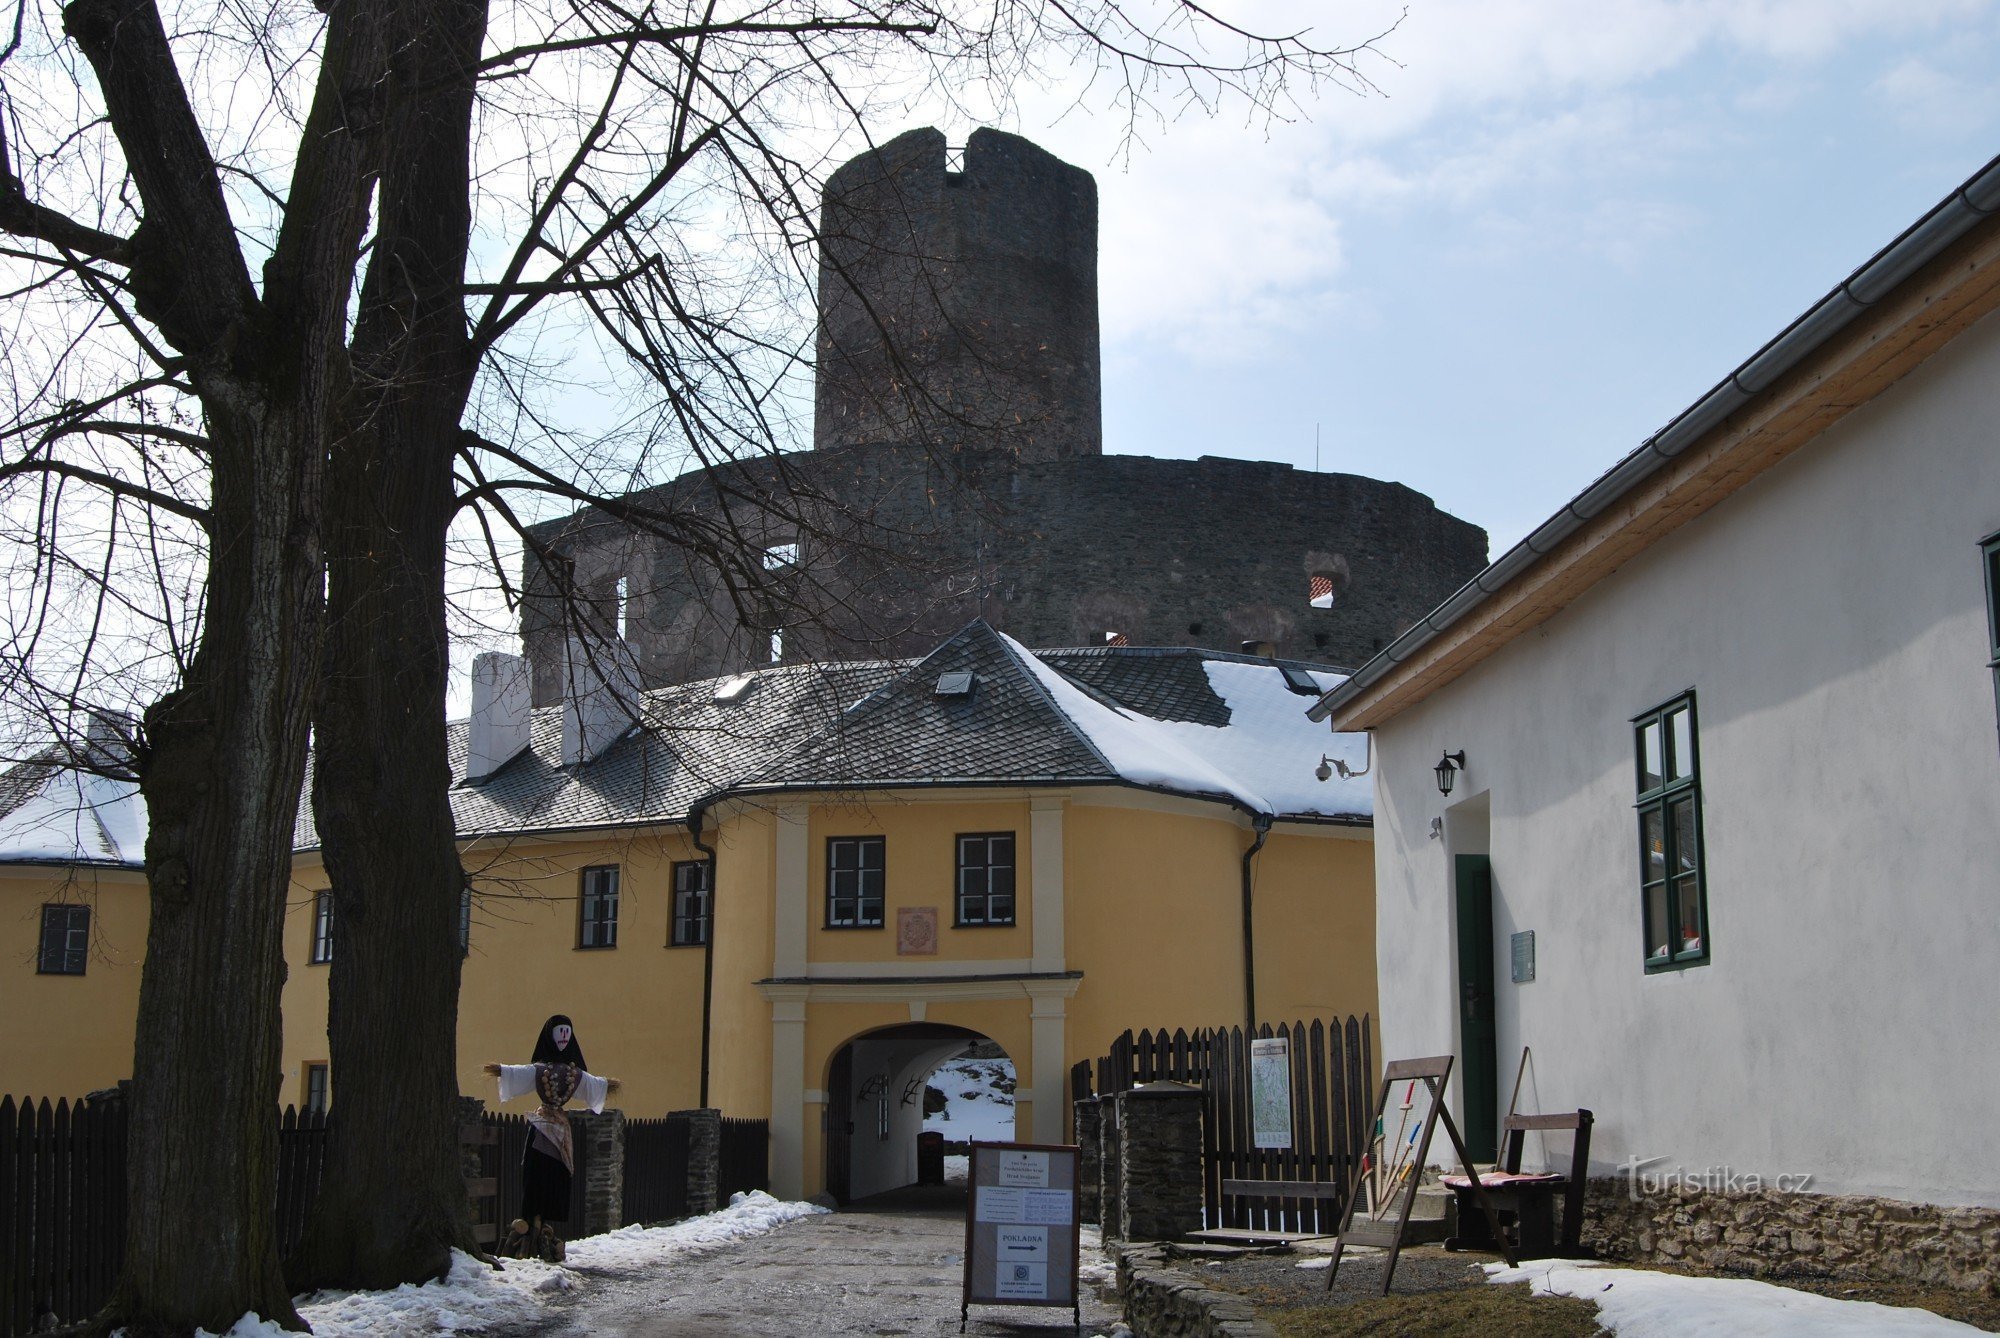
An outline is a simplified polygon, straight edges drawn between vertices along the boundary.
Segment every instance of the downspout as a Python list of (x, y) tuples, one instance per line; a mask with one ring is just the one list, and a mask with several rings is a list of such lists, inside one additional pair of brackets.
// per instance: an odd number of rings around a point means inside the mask
[(1269, 814), (1259, 813), (1253, 817), (1253, 829), (1257, 836), (1242, 857), (1241, 888), (1241, 907), (1246, 1018), (1246, 1041), (1255, 1035), (1257, 1017), (1255, 987), (1253, 907), (1252, 897), (1253, 883), (1252, 866), (1270, 831), (1272, 819)]
[(698, 1106), (706, 1110), (710, 1103), (710, 1039), (712, 1012), (713, 958), (716, 914), (719, 900), (716, 878), (716, 850), (702, 840), (703, 806), (698, 805), (690, 811), (687, 819), (692, 845), (706, 856), (708, 892), (710, 901), (708, 925), (704, 940)]

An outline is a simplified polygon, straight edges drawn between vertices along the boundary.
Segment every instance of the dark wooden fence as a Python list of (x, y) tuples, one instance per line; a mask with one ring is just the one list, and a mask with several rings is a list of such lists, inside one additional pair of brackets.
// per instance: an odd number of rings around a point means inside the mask
[(1331, 1023), (1260, 1024), (1254, 1039), (1285, 1037), (1291, 1069), (1292, 1145), (1289, 1149), (1257, 1149), (1251, 1120), (1250, 1049), (1243, 1028), (1125, 1032), (1097, 1062), (1081, 1061), (1071, 1069), (1071, 1097), (1108, 1096), (1148, 1082), (1167, 1080), (1199, 1087), (1205, 1092), (1203, 1177), (1207, 1226), (1333, 1234), (1343, 1206), (1343, 1195), (1321, 1200), (1222, 1194), (1224, 1179), (1308, 1181), (1348, 1188), (1369, 1145), (1374, 1104), (1371, 1020), (1365, 1015)]
[(646, 1224), (677, 1220), (689, 1214), (688, 1181), (692, 1124), (687, 1119), (627, 1119), (624, 1124), (624, 1172), (621, 1222), (625, 1224)]
[(732, 1194), (754, 1190), (769, 1191), (768, 1157), (769, 1137), (769, 1121), (761, 1119), (725, 1118), (721, 1120), (719, 1186), (722, 1202), (726, 1205)]

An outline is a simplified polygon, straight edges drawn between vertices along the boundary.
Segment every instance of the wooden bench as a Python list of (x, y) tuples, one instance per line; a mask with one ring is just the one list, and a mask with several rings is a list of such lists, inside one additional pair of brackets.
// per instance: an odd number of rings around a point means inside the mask
[[(1221, 1193), (1226, 1197), (1305, 1200), (1337, 1203), (1345, 1197), (1344, 1189), (1334, 1182), (1232, 1179), (1226, 1178), (1221, 1181)], [(1251, 1244), (1283, 1244), (1297, 1241), (1332, 1238), (1336, 1232), (1288, 1231), (1220, 1227), (1191, 1233), (1194, 1239), (1222, 1243)]]
[[(1586, 1257), (1580, 1243), (1593, 1115), (1589, 1109), (1564, 1114), (1509, 1116), (1503, 1123), (1503, 1155), (1497, 1170), (1479, 1175), (1480, 1188), (1499, 1214), (1520, 1258)], [(1461, 1234), (1445, 1241), (1446, 1250), (1498, 1250), (1485, 1214), (1476, 1211), (1470, 1178), (1448, 1174), (1441, 1182), (1454, 1192)], [(1522, 1174), (1520, 1169), (1526, 1132), (1531, 1131), (1573, 1130), (1575, 1135), (1569, 1174)], [(1554, 1225), (1554, 1205), (1558, 1192), (1565, 1198), (1562, 1228), (1559, 1240)]]

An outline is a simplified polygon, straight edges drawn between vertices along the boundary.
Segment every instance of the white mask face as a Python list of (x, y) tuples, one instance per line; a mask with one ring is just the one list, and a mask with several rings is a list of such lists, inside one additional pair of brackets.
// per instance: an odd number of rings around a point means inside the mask
[(552, 1031), (552, 1037), (556, 1046), (560, 1050), (567, 1049), (573, 1034), (572, 1028), (565, 1024), (558, 1024)]

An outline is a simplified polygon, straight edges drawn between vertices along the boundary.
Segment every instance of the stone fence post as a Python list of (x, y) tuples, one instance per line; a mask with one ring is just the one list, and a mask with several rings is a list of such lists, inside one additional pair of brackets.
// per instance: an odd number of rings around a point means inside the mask
[(1202, 1090), (1185, 1084), (1163, 1081), (1145, 1084), (1116, 1097), (1120, 1150), (1118, 1161), (1119, 1214), (1123, 1237), (1132, 1240), (1176, 1240), (1203, 1228), (1202, 1114), (1204, 1102)]
[(1079, 1098), (1073, 1102), (1075, 1138), (1080, 1150), (1078, 1173), (1079, 1219), (1086, 1222), (1100, 1222), (1102, 1159), (1101, 1139), (1102, 1109), (1099, 1097)]
[(583, 1221), (574, 1225), (578, 1236), (597, 1235), (622, 1226), (625, 1158), (623, 1110), (610, 1110), (602, 1113), (569, 1112), (574, 1142), (584, 1161)]
[(1122, 1156), (1120, 1133), (1121, 1109), (1117, 1096), (1099, 1097), (1099, 1119), (1098, 1200), (1101, 1234), (1104, 1239), (1122, 1238), (1124, 1234), (1120, 1180)]
[(720, 1170), (721, 1112), (713, 1107), (668, 1112), (669, 1121), (682, 1121), (689, 1125), (687, 1177), (687, 1202), (689, 1216), (704, 1215), (720, 1208)]

